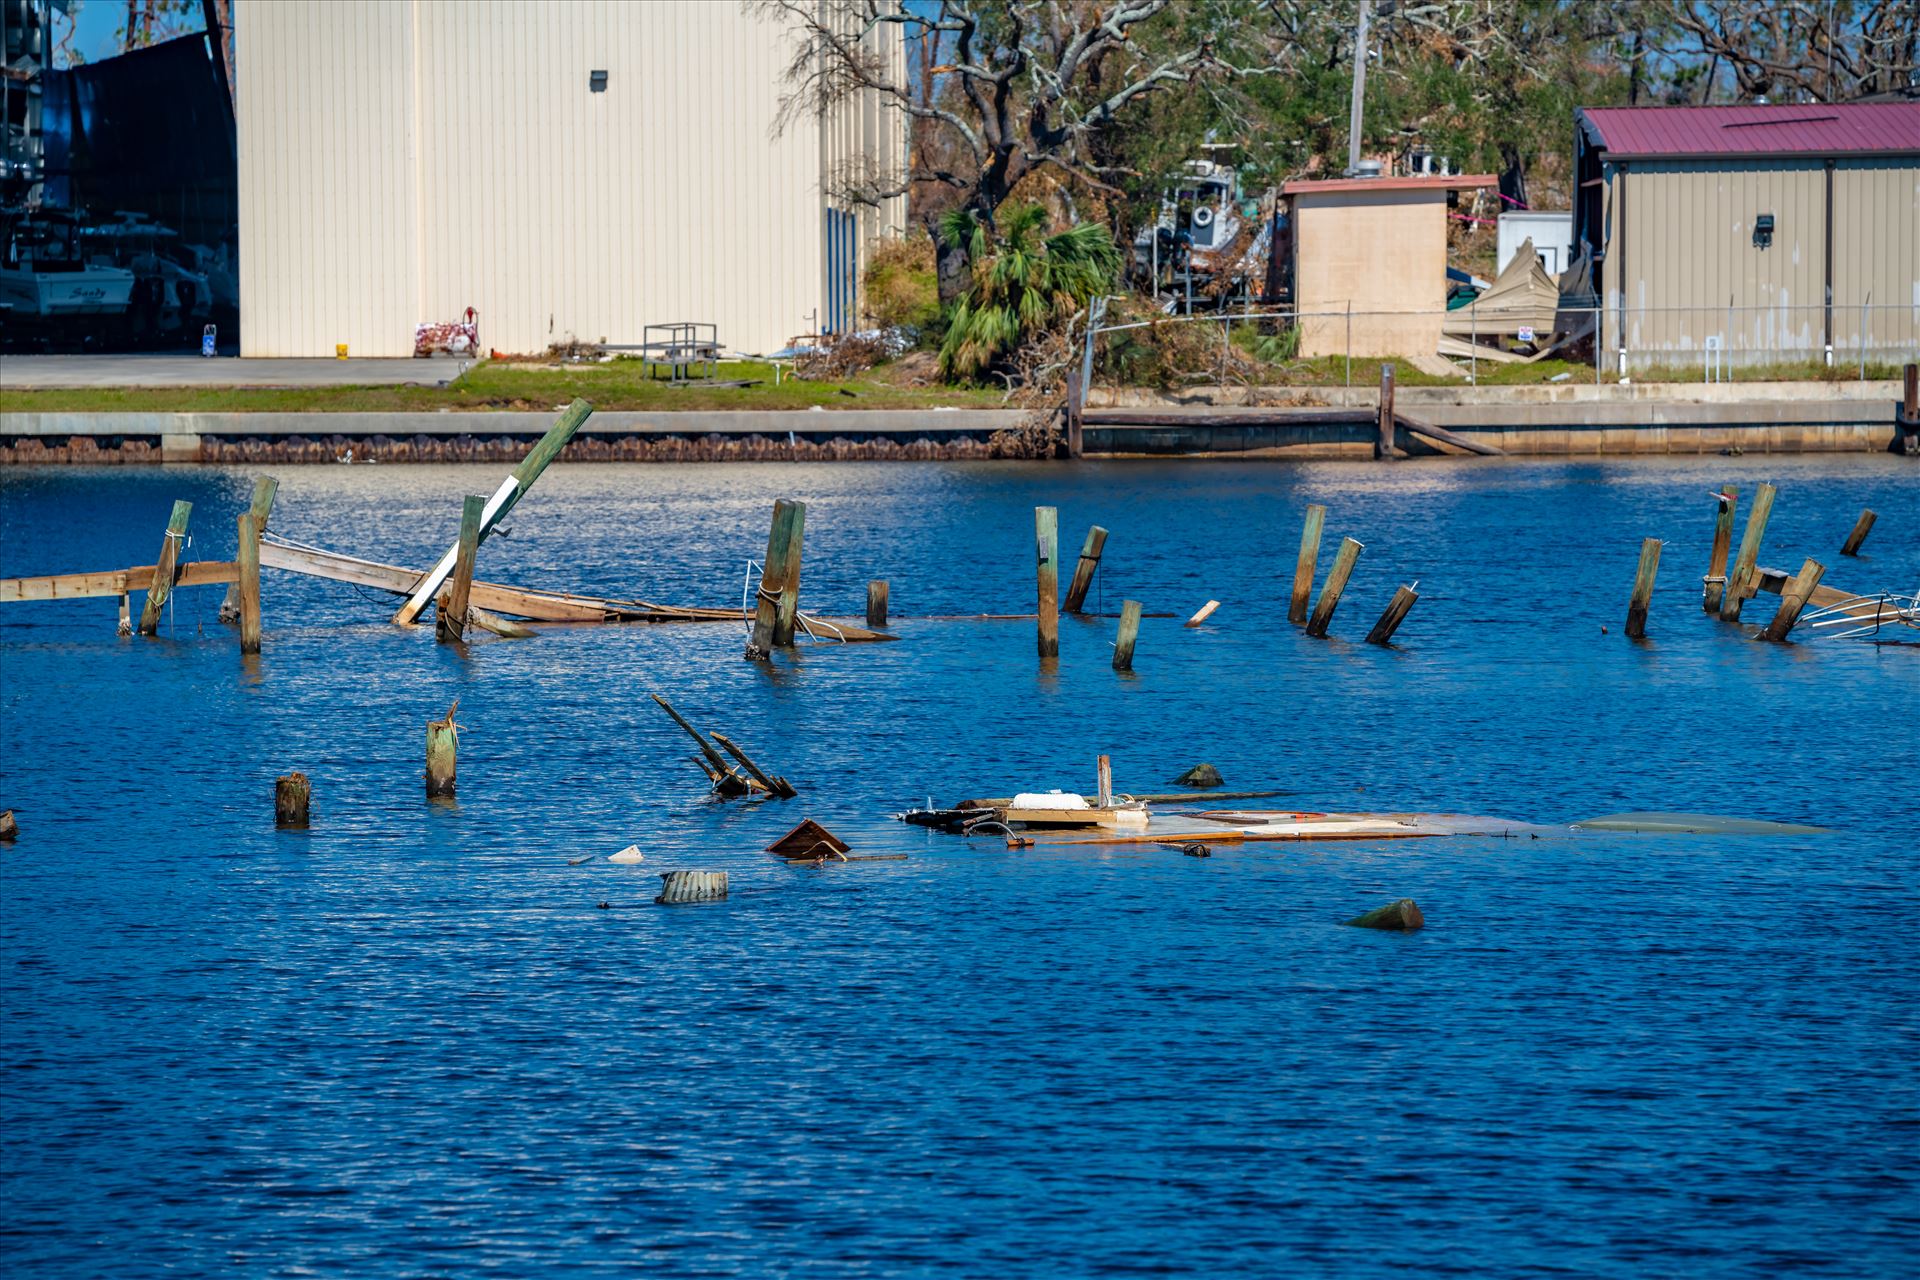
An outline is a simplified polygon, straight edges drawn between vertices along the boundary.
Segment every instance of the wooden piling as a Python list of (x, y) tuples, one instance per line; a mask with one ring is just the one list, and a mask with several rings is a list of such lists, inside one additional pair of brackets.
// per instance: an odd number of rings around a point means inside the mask
[(1067, 453), (1069, 458), (1077, 459), (1083, 456), (1084, 440), (1084, 387), (1079, 368), (1074, 368), (1067, 373), (1065, 404), (1063, 410), (1065, 419)]
[(791, 647), (794, 641), (802, 567), (805, 508), (804, 503), (793, 503), (794, 508), (782, 582), (779, 592), (772, 641), (777, 646)]
[(1082, 612), (1084, 603), (1099, 564), (1108, 532), (1105, 528), (1095, 525), (1090, 530), (1086, 537), (1062, 607), (1065, 612), (1076, 614)]
[(459, 702), (455, 700), (444, 718), (427, 722), (426, 753), (426, 793), (430, 798), (455, 795), (458, 740), (458, 727), (453, 719)]
[(1376, 427), (1377, 433), (1374, 448), (1374, 458), (1382, 460), (1392, 460), (1394, 456), (1395, 422), (1394, 409), (1395, 387), (1394, 369), (1391, 363), (1383, 362), (1380, 368), (1380, 392)]
[(1189, 628), (1200, 627), (1218, 608), (1221, 602), (1210, 599), (1194, 614), (1187, 621), (1184, 625)]
[(796, 523), (803, 518), (804, 504), (783, 499), (775, 502), (766, 555), (755, 604), (754, 624), (746, 652), (748, 659), (767, 659), (771, 654), (788, 567), (788, 561)]
[(1626, 622), (1626, 635), (1634, 640), (1644, 638), (1649, 605), (1656, 578), (1662, 545), (1658, 538), (1644, 538)]
[(1299, 625), (1306, 622), (1326, 509), (1324, 505), (1310, 504), (1306, 511), (1288, 615), (1290, 622)]
[(1326, 582), (1322, 588), (1306, 627), (1307, 635), (1324, 637), (1363, 545), (1355, 539), (1346, 536), (1342, 541)]
[(1390, 644), (1393, 635), (1419, 597), (1411, 585), (1399, 586), (1390, 602), (1366, 638), (1366, 642), (1384, 646)]
[(1718, 503), (1708, 574), (1705, 581), (1703, 595), (1703, 610), (1716, 614), (1720, 609), (1727, 583), (1727, 564), (1737, 504), (1737, 487), (1730, 484), (1722, 487)]
[(243, 512), (237, 518), (239, 580), (233, 585), (240, 629), (240, 647), (242, 654), (259, 654), (261, 646), (261, 626), (259, 564), (260, 530), (253, 516)]
[(1057, 509), (1053, 507), (1036, 507), (1034, 512), (1037, 566), (1037, 653), (1042, 659), (1058, 657), (1058, 584)]
[(468, 617), (476, 554), (480, 536), (486, 498), (469, 494), (464, 500), (454, 568), (436, 604), (436, 637), (443, 641), (463, 640)]
[(1799, 573), (1781, 592), (1781, 602), (1773, 617), (1761, 632), (1762, 638), (1777, 642), (1785, 641), (1807, 602), (1811, 597), (1824, 572), (1824, 565), (1808, 557)]
[(141, 615), (139, 634), (152, 635), (156, 633), (162, 609), (171, 591), (179, 552), (185, 541), (193, 503), (178, 499), (174, 504)]
[(868, 583), (866, 602), (866, 625), (870, 628), (884, 628), (888, 625), (889, 585), (886, 580), (873, 580)]
[(1131, 667), (1142, 609), (1139, 601), (1127, 600), (1123, 602), (1112, 665), (1115, 671), (1130, 671)]
[(668, 701), (656, 694), (649, 694), (681, 729), (694, 739), (705, 762), (704, 767), (714, 782), (715, 790), (722, 794), (735, 796), (745, 794), (749, 789), (748, 784), (739, 777), (723, 757), (694, 726), (689, 723)]
[(275, 812), (276, 828), (304, 828), (308, 826), (311, 789), (307, 776), (299, 771), (277, 777), (275, 788)]
[(118, 634), (122, 636), (129, 636), (133, 634), (130, 610), (130, 597), (128, 593), (124, 592), (119, 594)]
[(655, 900), (656, 904), (671, 905), (723, 900), (728, 896), (728, 872), (706, 872), (681, 870), (661, 874), (662, 890)]
[(1841, 547), (1841, 555), (1856, 556), (1860, 548), (1871, 529), (1877, 517), (1873, 509), (1864, 509)]
[(1735, 564), (1729, 576), (1718, 614), (1723, 621), (1738, 621), (1743, 601), (1753, 594), (1752, 580), (1760, 547), (1776, 491), (1772, 484), (1763, 482), (1759, 487), (1753, 506), (1749, 513)]
[[(257, 547), (258, 536), (264, 534), (277, 490), (277, 480), (269, 476), (256, 477), (248, 513), (254, 523)], [(238, 622), (241, 616), (241, 606), (239, 598), (239, 583), (230, 585), (217, 614), (221, 622)]]
[(18, 839), (18, 824), (13, 810), (8, 809), (0, 812), (0, 842), (11, 843)]
[(1096, 763), (1096, 805), (1101, 808), (1109, 808), (1113, 802), (1111, 763), (1110, 756), (1106, 754), (1099, 754)]

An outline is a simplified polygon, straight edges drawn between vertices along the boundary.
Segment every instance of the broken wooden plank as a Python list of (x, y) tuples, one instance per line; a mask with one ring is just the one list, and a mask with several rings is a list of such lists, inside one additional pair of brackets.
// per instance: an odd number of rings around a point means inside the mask
[(497, 615), (476, 605), (469, 603), (465, 611), (466, 623), (503, 638), (530, 638), (538, 634), (529, 627)]
[(1401, 413), (1396, 413), (1395, 418), (1399, 425), (1411, 432), (1455, 447), (1480, 456), (1506, 456), (1505, 451), (1493, 446), (1469, 439), (1439, 426)]
[(143, 608), (138, 630), (141, 635), (155, 635), (163, 607), (173, 588), (173, 571), (186, 538), (193, 503), (183, 500), (175, 500)]
[[(593, 411), (591, 403), (576, 398), (490, 498), (484, 508), (480, 536), (482, 540), (497, 522), (506, 515), (545, 469), (567, 444)], [(419, 578), (407, 600), (393, 616), (392, 621), (400, 625), (412, 625), (433, 599), (454, 567), (458, 552), (457, 540), (427, 573)]]
[(1220, 605), (1219, 601), (1210, 599), (1186, 621), (1185, 626), (1191, 628), (1200, 626), (1215, 612)]
[[(149, 565), (109, 571), (0, 579), (0, 604), (116, 596), (149, 589), (156, 566)], [(188, 562), (175, 566), (172, 586), (178, 587), (237, 583), (239, 574), (238, 562)]]

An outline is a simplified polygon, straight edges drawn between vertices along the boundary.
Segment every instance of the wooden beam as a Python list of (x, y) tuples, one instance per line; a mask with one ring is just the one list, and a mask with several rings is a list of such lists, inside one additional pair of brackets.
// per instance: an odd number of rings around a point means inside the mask
[(1777, 642), (1785, 640), (1818, 584), (1825, 567), (1809, 557), (1804, 563), (1800, 572), (1783, 592), (1779, 608), (1761, 633), (1762, 638)]
[(163, 607), (173, 588), (173, 573), (180, 550), (185, 541), (193, 503), (178, 499), (174, 504), (143, 608), (138, 630), (141, 635), (155, 635)]
[[(482, 541), (498, 521), (506, 515), (577, 432), (593, 411), (592, 405), (583, 399), (575, 399), (489, 499), (483, 512), (480, 536)], [(435, 597), (441, 585), (453, 570), (458, 554), (457, 540), (433, 567), (415, 583), (407, 600), (390, 619), (397, 625), (412, 625)]]
[(1395, 417), (1398, 423), (1412, 433), (1445, 443), (1474, 454), (1484, 456), (1506, 456), (1505, 451), (1493, 446), (1472, 440), (1430, 423), (1399, 413)]

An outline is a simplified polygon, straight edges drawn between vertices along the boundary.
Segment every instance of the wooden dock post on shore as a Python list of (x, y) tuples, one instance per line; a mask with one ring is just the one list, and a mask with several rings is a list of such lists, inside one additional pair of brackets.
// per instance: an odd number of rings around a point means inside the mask
[(275, 788), (275, 819), (277, 828), (306, 828), (309, 824), (311, 789), (307, 775), (297, 771), (277, 778)]
[(426, 792), (429, 798), (454, 795), (456, 787), (458, 728), (454, 720), (458, 704), (457, 698), (444, 718), (427, 722), (426, 751)]
[(1118, 671), (1130, 671), (1142, 612), (1141, 602), (1125, 599), (1122, 606), (1115, 649), (1112, 661), (1113, 668)]
[(1324, 505), (1310, 504), (1306, 511), (1289, 609), (1289, 621), (1297, 625), (1307, 622), (1309, 604), (1326, 510)]
[(1804, 561), (1801, 571), (1781, 590), (1781, 601), (1774, 616), (1761, 632), (1761, 637), (1769, 641), (1784, 642), (1824, 574), (1824, 566), (1810, 557)]
[(485, 498), (469, 494), (464, 500), (454, 568), (436, 604), (436, 637), (443, 641), (461, 641), (468, 618), (475, 561), (483, 519)]
[(1077, 614), (1083, 611), (1083, 606), (1100, 561), (1108, 531), (1103, 527), (1096, 525), (1090, 528), (1085, 540), (1062, 607), (1064, 612)]
[(1337, 553), (1328, 577), (1322, 588), (1306, 627), (1307, 635), (1324, 638), (1358, 556), (1364, 548), (1362, 543), (1350, 537), (1344, 537)]
[(887, 580), (872, 580), (867, 584), (866, 607), (866, 625), (870, 628), (884, 628), (888, 625), (889, 585)]
[(1731, 542), (1731, 534), (1736, 512), (1738, 491), (1736, 485), (1724, 485), (1719, 494), (1708, 575), (1704, 582), (1702, 605), (1704, 612), (1717, 613), (1720, 609), (1727, 583), (1728, 559)]
[(242, 512), (236, 518), (238, 543), (237, 560), (239, 577), (232, 590), (236, 597), (242, 654), (259, 654), (261, 645), (260, 578), (260, 529), (251, 513)]
[(1058, 657), (1058, 585), (1057, 508), (1048, 506), (1034, 508), (1037, 575), (1037, 654), (1043, 659)]
[[(752, 634), (746, 649), (748, 659), (767, 659), (776, 643), (780, 610), (786, 595), (789, 562), (799, 535), (797, 530), (804, 517), (804, 503), (782, 499), (775, 502), (761, 580), (756, 597)], [(791, 643), (791, 620), (789, 618), (786, 643)], [(797, 602), (797, 580), (793, 590)]]
[(1763, 482), (1759, 487), (1753, 506), (1749, 513), (1735, 564), (1729, 576), (1718, 613), (1722, 621), (1738, 621), (1744, 599), (1753, 594), (1753, 577), (1760, 547), (1776, 491), (1772, 484)]
[(1394, 456), (1395, 422), (1394, 406), (1395, 394), (1395, 380), (1393, 364), (1383, 361), (1380, 367), (1380, 387), (1374, 456), (1378, 460), (1392, 460)]
[(1390, 602), (1366, 638), (1367, 643), (1385, 646), (1390, 644), (1393, 635), (1419, 597), (1416, 590), (1417, 584), (1399, 586)]
[[(260, 535), (265, 532), (277, 490), (277, 480), (270, 476), (256, 477), (248, 513), (254, 524), (256, 549)], [(216, 615), (221, 622), (240, 621), (241, 611), (238, 582), (231, 584)]]
[(139, 628), (139, 634), (151, 636), (156, 633), (162, 610), (172, 590), (179, 552), (186, 539), (193, 503), (183, 500), (176, 500), (173, 507), (143, 607)]
[(1863, 509), (1857, 521), (1845, 540), (1841, 549), (1841, 554), (1847, 556), (1857, 556), (1859, 549), (1868, 535), (1877, 517), (1873, 509)]
[(1662, 546), (1660, 539), (1648, 537), (1643, 540), (1626, 622), (1626, 635), (1633, 640), (1644, 638), (1651, 596), (1655, 583)]

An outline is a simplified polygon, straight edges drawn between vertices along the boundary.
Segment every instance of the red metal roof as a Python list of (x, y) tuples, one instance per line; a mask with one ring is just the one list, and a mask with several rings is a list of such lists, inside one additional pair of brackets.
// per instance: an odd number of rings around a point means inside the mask
[(1281, 188), (1284, 195), (1329, 193), (1348, 191), (1393, 191), (1427, 189), (1461, 189), (1490, 188), (1498, 185), (1495, 175), (1420, 175), (1403, 177), (1349, 178), (1322, 180), (1297, 180), (1288, 182)]
[(1783, 104), (1585, 109), (1580, 113), (1611, 157), (1762, 155), (1832, 156), (1854, 154), (1920, 153), (1920, 101), (1839, 104)]

